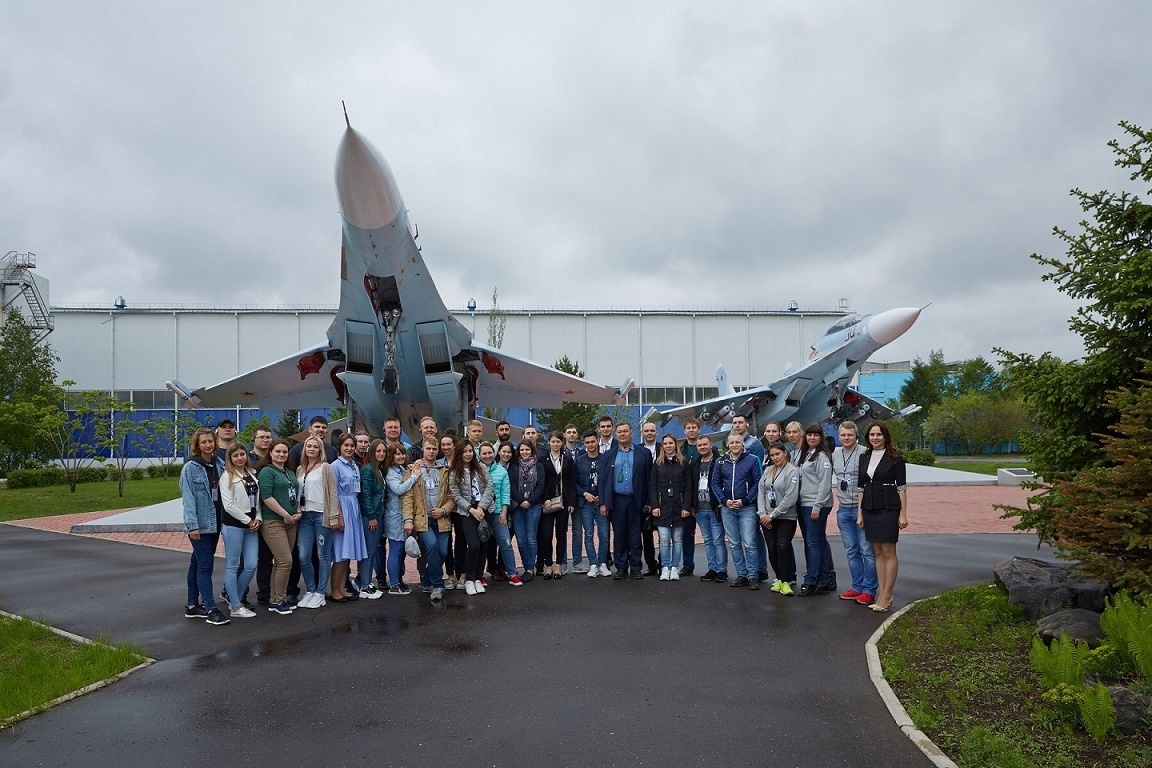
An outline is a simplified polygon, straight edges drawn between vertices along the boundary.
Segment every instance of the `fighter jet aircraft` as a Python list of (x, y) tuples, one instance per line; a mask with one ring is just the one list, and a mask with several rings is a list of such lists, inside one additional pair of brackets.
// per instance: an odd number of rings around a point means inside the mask
[(907, 331), (919, 316), (921, 308), (897, 308), (874, 315), (845, 317), (836, 323), (810, 348), (807, 363), (798, 370), (786, 370), (784, 377), (768, 385), (737, 392), (732, 391), (723, 367), (718, 368), (717, 381), (721, 394), (715, 398), (650, 415), (665, 424), (672, 419), (698, 418), (704, 433), (723, 431), (736, 414), (748, 418), (750, 433), (759, 435), (761, 427), (771, 421), (838, 424), (845, 420), (900, 418), (920, 410), (916, 405), (896, 412), (850, 388), (849, 384), (869, 356)]
[(474, 416), (478, 403), (488, 407), (555, 408), (565, 401), (622, 405), (634, 383), (630, 379), (618, 388), (602, 386), (482, 344), (447, 310), (428, 271), (394, 176), (380, 152), (349, 124), (345, 113), (346, 127), (337, 155), (335, 177), (342, 219), (339, 308), (325, 341), (256, 370), (205, 388), (191, 389), (176, 379), (166, 386), (181, 396), (188, 407), (230, 407), (237, 404), (272, 409), (348, 407), (349, 427), (359, 427), (378, 433), (386, 416), (397, 416), (408, 435), (418, 434), (419, 419), (430, 414), (441, 426), (460, 425)]

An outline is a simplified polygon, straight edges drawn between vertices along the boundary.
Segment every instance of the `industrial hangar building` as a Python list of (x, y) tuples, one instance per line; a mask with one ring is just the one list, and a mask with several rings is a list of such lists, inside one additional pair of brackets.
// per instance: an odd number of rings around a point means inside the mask
[[(723, 362), (731, 383), (738, 389), (766, 384), (780, 377), (789, 364), (799, 367), (806, 361), (809, 347), (850, 310), (846, 299), (836, 308), (758, 308), (642, 309), (500, 308), (506, 323), (502, 350), (551, 365), (565, 355), (578, 364), (590, 381), (617, 386), (631, 376), (637, 383), (629, 402), (640, 408), (687, 403), (716, 395), (716, 365)], [(76, 381), (74, 388), (112, 391), (141, 410), (176, 408), (176, 397), (164, 388), (164, 381), (176, 378), (193, 387), (209, 386), (286, 356), (324, 339), (335, 312), (335, 307), (129, 306), (118, 299), (115, 306), (52, 306), (56, 327), (49, 340), (59, 357), (59, 379)], [(482, 340), (488, 340), (489, 316), (487, 311), (452, 310), (459, 321)], [(241, 426), (258, 411), (238, 408), (234, 417)], [(318, 404), (317, 412), (340, 406), (333, 396), (333, 402)]]

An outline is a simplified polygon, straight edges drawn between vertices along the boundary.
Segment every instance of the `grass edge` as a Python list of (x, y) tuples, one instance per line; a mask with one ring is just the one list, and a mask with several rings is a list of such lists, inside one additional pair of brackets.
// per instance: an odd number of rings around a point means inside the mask
[(960, 768), (927, 735), (917, 728), (897, 696), (884, 677), (877, 644), (886, 632), (889, 626), (919, 603), (937, 599), (938, 595), (914, 601), (904, 606), (887, 618), (869, 638), (865, 645), (866, 657), (870, 679), (899, 729), (937, 768)]
[[(144, 659), (140, 664), (116, 674), (60, 696), (0, 721), (0, 732), (36, 714), (100, 689), (153, 664), (157, 660), (142, 654), (138, 654)], [(73, 641), (91, 645), (97, 644), (96, 640), (78, 635), (26, 616), (14, 614), (0, 609), (0, 616), (19, 621), (27, 621), (43, 627), (56, 634)]]

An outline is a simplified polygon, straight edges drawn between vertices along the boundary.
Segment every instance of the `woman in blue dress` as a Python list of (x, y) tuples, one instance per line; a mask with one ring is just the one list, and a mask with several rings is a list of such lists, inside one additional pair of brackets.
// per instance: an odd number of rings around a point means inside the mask
[(352, 434), (345, 434), (339, 441), (338, 449), (340, 455), (333, 465), (342, 524), (333, 531), (333, 562), (330, 582), (331, 602), (342, 603), (359, 598), (345, 591), (351, 562), (365, 559), (367, 554), (362, 518), (359, 507), (359, 497), (361, 478), (360, 469), (353, 458), (357, 439)]

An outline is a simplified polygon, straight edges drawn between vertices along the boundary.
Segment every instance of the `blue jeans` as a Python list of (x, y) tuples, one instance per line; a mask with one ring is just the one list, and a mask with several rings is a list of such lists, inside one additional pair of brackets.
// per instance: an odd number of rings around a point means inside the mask
[[(512, 511), (513, 521), (517, 543), (525, 573), (531, 571), (535, 568), (538, 549), (538, 532), (542, 509), (541, 505), (537, 504), (526, 509), (516, 508)], [(515, 572), (511, 571), (509, 575)]]
[(302, 513), (301, 518), (297, 524), (297, 538), (296, 545), (301, 574), (305, 584), (305, 592), (311, 593), (316, 591), (316, 573), (312, 557), (321, 527), (322, 513), (307, 511)]
[(191, 606), (201, 602), (206, 611), (210, 612), (216, 608), (212, 576), (214, 561), (214, 554), (218, 543), (219, 533), (208, 534), (201, 532), (198, 540), (190, 540), (192, 550), (187, 577), (188, 596), (187, 605)]
[[(511, 540), (511, 532), (506, 520), (501, 520), (510, 513), (493, 516), (491, 525), (505, 572), (509, 576), (517, 574), (515, 557)], [(505, 525), (499, 525), (502, 521)]]
[(723, 525), (710, 510), (703, 509), (696, 512), (696, 523), (703, 537), (708, 570), (718, 574), (727, 573), (728, 557), (728, 552), (724, 537)]
[(767, 548), (764, 528), (758, 527), (756, 541), (759, 566), (759, 572), (763, 573), (767, 571), (768, 564), (767, 553)]
[[(370, 522), (367, 518), (362, 521), (366, 548), (366, 557), (358, 561), (357, 581), (360, 588), (370, 586), (373, 568), (377, 561), (377, 557), (382, 546), (383, 520), (377, 520), (377, 531), (370, 531)], [(380, 576), (384, 573), (378, 570), (376, 575)], [(382, 580), (378, 578), (378, 584), (382, 584)]]
[[(588, 537), (584, 531), (584, 518), (582, 514), (582, 510), (583, 502), (579, 502), (574, 512), (570, 515), (571, 551), (572, 556), (571, 561), (574, 566), (580, 564), (583, 558), (583, 547)], [(591, 548), (588, 552), (590, 560), (592, 555)]]
[(657, 528), (659, 535), (660, 559), (663, 567), (678, 569), (682, 556), (683, 527), (661, 526)]
[[(255, 573), (259, 547), (259, 533), (243, 528), (223, 524), (222, 533), (224, 538), (226, 562), (224, 578), (224, 585), (231, 607), (240, 606), (242, 597), (248, 588)], [(237, 573), (242, 559), (244, 566), (243, 572)]]
[(613, 554), (617, 571), (627, 573), (630, 567), (633, 574), (642, 574), (641, 512), (633, 496), (616, 496), (610, 512), (613, 535)]
[[(439, 533), (433, 529), (419, 532), (418, 537), (421, 545), (424, 567), (421, 573), (421, 587), (442, 588), (444, 587), (443, 560), (439, 544)], [(434, 521), (430, 521), (434, 525)]]
[(683, 568), (687, 570), (694, 570), (695, 566), (694, 557), (695, 543), (695, 539), (697, 524), (694, 515), (691, 515), (683, 521), (683, 531), (682, 535), (683, 545)]
[(380, 548), (382, 554), (386, 548), (386, 578), (382, 578), (385, 574), (378, 573), (378, 584), (382, 589), (386, 580), (388, 588), (398, 587), (401, 579), (400, 567), (405, 555), (404, 546), (406, 542), (382, 538)]
[(725, 505), (722, 509), (723, 528), (727, 537), (732, 562), (737, 576), (752, 580), (758, 578), (759, 565), (756, 540), (762, 538), (759, 532), (759, 519), (756, 506), (747, 506), (737, 510), (728, 509)]
[[(579, 517), (582, 530), (584, 543), (588, 556), (590, 565), (608, 564), (609, 542), (609, 524), (608, 517), (600, 515), (598, 504), (583, 502), (573, 517), (574, 522)], [(599, 536), (599, 547), (595, 546), (594, 536)]]
[(838, 510), (837, 521), (847, 558), (852, 581), (851, 588), (858, 592), (876, 596), (878, 588), (878, 581), (876, 572), (875, 557), (872, 545), (866, 538), (864, 532), (856, 523), (858, 508), (841, 505)]
[(831, 548), (827, 540), (826, 530), (827, 519), (831, 511), (831, 506), (819, 508), (818, 519), (814, 520), (810, 516), (814, 508), (810, 506), (800, 506), (798, 515), (803, 521), (805, 528), (806, 566), (804, 585), (821, 585), (829, 583), (832, 564)]

